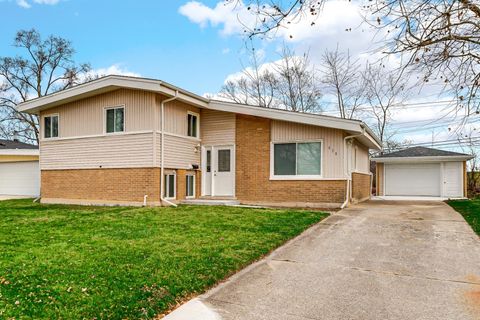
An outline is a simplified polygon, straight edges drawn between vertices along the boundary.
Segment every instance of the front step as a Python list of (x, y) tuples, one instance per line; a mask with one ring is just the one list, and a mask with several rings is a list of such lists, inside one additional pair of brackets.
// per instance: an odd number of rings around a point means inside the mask
[(236, 206), (240, 205), (240, 201), (236, 200), (228, 199), (186, 199), (181, 201), (182, 204), (197, 205), (218, 206)]

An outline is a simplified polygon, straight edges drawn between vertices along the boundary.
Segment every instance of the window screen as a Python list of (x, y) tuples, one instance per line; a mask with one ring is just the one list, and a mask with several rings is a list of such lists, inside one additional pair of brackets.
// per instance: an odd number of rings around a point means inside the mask
[(321, 170), (320, 166), (321, 164), (321, 147), (320, 143), (298, 143), (297, 146), (297, 175), (321, 175)]
[(107, 109), (106, 112), (107, 116), (106, 117), (106, 133), (123, 132), (124, 130), (124, 108), (122, 107), (120, 108)]
[(206, 155), (206, 163), (207, 161), (206, 166), (207, 167), (206, 170), (207, 172), (211, 172), (211, 150), (207, 150)]
[(198, 121), (197, 116), (192, 114), (188, 114), (188, 130), (187, 135), (191, 137), (197, 137), (197, 131)]
[(306, 143), (288, 143), (274, 144), (274, 175), (321, 175), (321, 142), (310, 142)]
[(186, 178), (186, 196), (189, 197), (194, 197), (195, 189), (195, 176), (193, 175), (187, 175)]
[(230, 172), (230, 150), (226, 149), (228, 150), (218, 150), (218, 172)]
[(58, 116), (46, 116), (44, 119), (44, 137), (47, 138), (58, 137), (58, 124), (59, 126), (58, 120)]
[(296, 175), (296, 143), (290, 143), (288, 144), (274, 144), (274, 175)]
[(175, 175), (173, 174), (167, 174), (169, 175), (165, 175), (165, 189), (164, 196), (167, 198), (175, 198)]

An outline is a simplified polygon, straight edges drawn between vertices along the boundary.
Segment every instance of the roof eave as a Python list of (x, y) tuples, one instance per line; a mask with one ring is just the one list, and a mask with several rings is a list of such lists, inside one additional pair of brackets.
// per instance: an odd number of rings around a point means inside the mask
[(427, 162), (450, 161), (468, 161), (474, 157), (470, 155), (456, 155), (454, 156), (438, 156), (416, 157), (384, 157), (372, 158), (371, 160), (375, 162), (382, 163), (386, 163), (393, 162), (391, 163), (406, 162)]
[(39, 150), (37, 149), (0, 149), (0, 156), (39, 156)]
[(174, 96), (178, 91), (178, 99), (202, 107), (207, 107), (208, 99), (202, 97), (159, 80), (126, 77), (122, 76), (109, 76), (102, 78), (42, 97), (36, 98), (22, 103), (17, 106), (18, 111), (37, 114), (41, 111), (63, 104), (122, 88), (134, 89), (154, 92), (170, 96)]

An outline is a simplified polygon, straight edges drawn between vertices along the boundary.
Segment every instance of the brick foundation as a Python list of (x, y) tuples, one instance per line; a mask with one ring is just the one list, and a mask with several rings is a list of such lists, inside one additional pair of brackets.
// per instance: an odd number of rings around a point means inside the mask
[(371, 175), (367, 174), (357, 173), (352, 173), (352, 192), (351, 199), (352, 203), (356, 203), (364, 201), (369, 199), (371, 195), (370, 189), (371, 183)]
[(122, 202), (143, 203), (144, 195), (148, 195), (147, 203), (159, 203), (160, 199), (160, 168), (124, 168), (122, 169), (87, 169), (65, 170), (41, 170), (41, 196), (45, 199), (64, 199), (93, 200), (106, 203), (118, 201)]
[(236, 197), (243, 203), (300, 203), (313, 204), (311, 203), (342, 204), (345, 200), (347, 180), (292, 180), (274, 181), (270, 180), (270, 129), (271, 123), (269, 119), (240, 115), (236, 115)]

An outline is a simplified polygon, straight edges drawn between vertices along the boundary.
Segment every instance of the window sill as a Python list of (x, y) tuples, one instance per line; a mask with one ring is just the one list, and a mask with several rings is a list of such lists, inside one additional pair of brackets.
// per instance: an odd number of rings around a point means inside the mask
[(303, 175), (305, 176), (297, 175), (292, 175), (290, 176), (270, 176), (270, 180), (329, 180), (324, 178), (322, 177), (324, 176), (315, 176)]
[(107, 136), (114, 135), (120, 135), (125, 134), (125, 131), (120, 131), (122, 132), (107, 132), (103, 133)]

